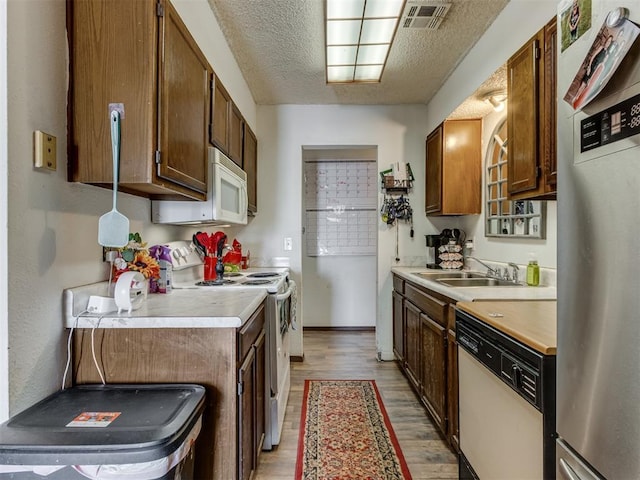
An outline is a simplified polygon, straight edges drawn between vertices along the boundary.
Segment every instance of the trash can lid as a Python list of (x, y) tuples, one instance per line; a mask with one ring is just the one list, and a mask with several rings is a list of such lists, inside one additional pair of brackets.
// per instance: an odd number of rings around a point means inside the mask
[(180, 446), (200, 417), (204, 408), (205, 387), (191, 384), (119, 384), (115, 385), (81, 385), (59, 391), (13, 417), (0, 426), (0, 464), (10, 465), (101, 464), (106, 463), (117, 464), (147, 462), (165, 457)]

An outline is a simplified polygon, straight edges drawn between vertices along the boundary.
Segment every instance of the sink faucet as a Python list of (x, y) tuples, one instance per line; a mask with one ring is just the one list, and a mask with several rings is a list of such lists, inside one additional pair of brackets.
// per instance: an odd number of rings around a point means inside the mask
[(512, 267), (513, 271), (512, 275), (512, 279), (514, 283), (518, 283), (519, 278), (518, 277), (518, 273), (519, 269), (518, 265), (512, 262), (509, 262), (508, 265)]
[(500, 274), (499, 270), (498, 268), (494, 268), (490, 266), (481, 260), (477, 258), (472, 256), (468, 256), (467, 259), (472, 259), (476, 261), (482, 265), (487, 268), (487, 275), (488, 277), (499, 278)]

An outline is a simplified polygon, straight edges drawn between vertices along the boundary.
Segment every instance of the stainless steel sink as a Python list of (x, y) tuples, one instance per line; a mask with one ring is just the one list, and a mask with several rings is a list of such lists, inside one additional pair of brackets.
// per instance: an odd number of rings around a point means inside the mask
[(484, 277), (486, 278), (443, 278), (436, 280), (439, 282), (452, 287), (482, 287), (505, 286), (519, 287), (523, 285), (506, 280)]
[(484, 274), (472, 272), (454, 271), (448, 272), (418, 272), (412, 274), (427, 280), (452, 279), (467, 279), (476, 278), (483, 279), (487, 277)]

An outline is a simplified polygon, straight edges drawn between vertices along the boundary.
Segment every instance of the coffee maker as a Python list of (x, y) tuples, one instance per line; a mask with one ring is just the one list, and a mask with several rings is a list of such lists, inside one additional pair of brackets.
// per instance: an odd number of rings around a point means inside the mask
[(427, 268), (436, 269), (442, 268), (440, 266), (441, 260), (439, 256), (439, 250), (440, 246), (447, 244), (449, 240), (448, 238), (444, 239), (440, 233), (436, 235), (425, 235), (426, 239), (426, 245), (428, 249), (432, 252), (431, 258), (433, 258), (433, 263), (427, 263), (426, 266)]
[(425, 235), (426, 239), (426, 245), (433, 253), (432, 257), (433, 259), (433, 263), (427, 263), (427, 268), (440, 269), (442, 261), (440, 253), (440, 247), (442, 246), (451, 245), (451, 241), (456, 245), (463, 245), (465, 238), (465, 233), (459, 229), (443, 229), (442, 233), (435, 235)]

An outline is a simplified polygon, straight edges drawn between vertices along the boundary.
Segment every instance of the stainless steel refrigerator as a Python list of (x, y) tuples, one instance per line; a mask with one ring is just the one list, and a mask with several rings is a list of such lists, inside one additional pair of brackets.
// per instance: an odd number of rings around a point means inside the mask
[[(557, 453), (556, 458), (556, 478), (569, 480), (600, 478), (615, 480), (640, 479), (640, 37), (631, 42), (630, 32), (640, 21), (640, 1), (578, 0), (586, 16), (590, 4), (591, 25), (573, 38), (568, 25), (571, 2), (559, 2), (558, 59), (558, 233)], [(600, 71), (587, 72), (585, 66), (601, 47), (610, 50), (602, 54)], [(620, 58), (621, 51), (628, 48), (628, 53)]]

